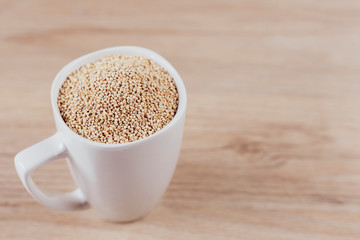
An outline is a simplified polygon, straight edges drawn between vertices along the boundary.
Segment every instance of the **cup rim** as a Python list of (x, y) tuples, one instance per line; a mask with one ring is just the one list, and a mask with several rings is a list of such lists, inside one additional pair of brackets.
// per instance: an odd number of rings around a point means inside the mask
[[(97, 147), (109, 148), (110, 149), (127, 147), (143, 143), (163, 134), (179, 122), (186, 110), (187, 98), (186, 90), (182, 79), (174, 67), (164, 58), (155, 52), (146, 48), (135, 46), (116, 46), (95, 51), (84, 55), (73, 60), (63, 67), (54, 78), (51, 88), (51, 103), (56, 123), (59, 124), (58, 131), (62, 131), (81, 142)], [(130, 142), (110, 144), (93, 141), (86, 138), (76, 133), (69, 128), (61, 116), (57, 103), (59, 90), (69, 74), (84, 65), (98, 60), (109, 55), (126, 55), (141, 56), (149, 58), (169, 72), (169, 74), (173, 77), (179, 96), (179, 102), (177, 110), (173, 119), (168, 124), (158, 131), (142, 139)]]

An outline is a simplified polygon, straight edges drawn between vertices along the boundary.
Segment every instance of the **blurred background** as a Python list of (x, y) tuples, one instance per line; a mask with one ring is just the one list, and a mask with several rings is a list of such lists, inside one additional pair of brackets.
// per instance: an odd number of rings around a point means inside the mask
[[(360, 239), (360, 234), (360, 29), (360, 2), (354, 0), (338, 1), (284, 0), (134, 1), (0, 1), (0, 239), (97, 239), (101, 238), (144, 239), (287, 239)], [(43, 207), (27, 193), (16, 175), (13, 159), (17, 152), (55, 133), (50, 103), (50, 86), (57, 72), (70, 61), (92, 51), (119, 45), (137, 45), (154, 50), (171, 62), (183, 78), (188, 92), (188, 110), (182, 150), (174, 177), (162, 200), (152, 212), (140, 221), (128, 224), (113, 224), (100, 219), (91, 209), (79, 212), (58, 212)], [(36, 171), (34, 179), (43, 189), (55, 192), (67, 192), (75, 187), (64, 161), (56, 161)]]

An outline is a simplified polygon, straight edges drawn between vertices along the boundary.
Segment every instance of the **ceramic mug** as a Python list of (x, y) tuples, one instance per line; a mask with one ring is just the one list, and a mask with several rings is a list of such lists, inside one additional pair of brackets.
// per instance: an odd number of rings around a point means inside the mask
[[(52, 136), (22, 151), (15, 156), (15, 166), (20, 179), (27, 190), (37, 201), (50, 208), (61, 210), (71, 210), (80, 209), (90, 206), (103, 218), (114, 221), (132, 221), (142, 217), (150, 211), (160, 199), (171, 179), (176, 166), (182, 140), (187, 100), (185, 87), (181, 78), (172, 65), (157, 53), (147, 49), (131, 46), (121, 46), (101, 50), (83, 56), (67, 64), (55, 77), (51, 90), (51, 101), (57, 132)], [(128, 143), (116, 144), (106, 144), (92, 141), (82, 137), (71, 130), (62, 119), (57, 104), (59, 90), (69, 74), (84, 65), (100, 59), (109, 55), (135, 55), (149, 58), (167, 70), (174, 79), (179, 95), (179, 104), (176, 114), (169, 124), (159, 131), (143, 139)], [(61, 194), (49, 194), (42, 191), (32, 182), (31, 173), (44, 164), (60, 158), (66, 158), (70, 170), (78, 189), (72, 192)]]

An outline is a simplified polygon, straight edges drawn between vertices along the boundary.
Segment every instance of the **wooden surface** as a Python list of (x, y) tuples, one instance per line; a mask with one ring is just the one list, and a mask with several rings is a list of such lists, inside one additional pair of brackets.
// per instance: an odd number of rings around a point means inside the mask
[[(337, 240), (360, 239), (360, 1), (267, 0), (191, 1), (112, 1), (9, 1), (0, 1), (0, 235), (0, 239), (202, 239), (290, 240), (311, 239)], [(25, 191), (16, 174), (13, 164), (14, 155), (21, 150), (53, 134), (55, 130), (50, 105), (50, 86), (58, 70), (71, 60), (91, 51), (118, 45), (137, 45), (153, 49), (169, 60), (182, 75), (188, 91), (188, 112), (183, 145), (177, 169), (169, 187), (161, 202), (142, 220), (127, 224), (115, 224), (100, 219), (93, 210), (73, 212), (60, 212), (47, 209), (38, 203)], [(36, 171), (35, 180), (42, 188), (56, 192), (63, 192), (73, 189), (74, 185), (64, 161), (56, 161)]]

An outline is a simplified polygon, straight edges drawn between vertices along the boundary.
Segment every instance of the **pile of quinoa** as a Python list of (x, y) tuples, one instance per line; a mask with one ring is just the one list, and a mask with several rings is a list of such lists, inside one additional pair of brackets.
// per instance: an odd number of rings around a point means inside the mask
[(98, 61), (83, 66), (69, 75), (60, 89), (57, 103), (62, 117), (68, 127), (78, 134), (92, 141), (111, 144), (132, 142), (149, 136), (160, 130), (170, 122), (175, 115), (178, 105), (178, 92), (173, 79), (167, 71), (151, 60), (140, 56), (109, 56)]

